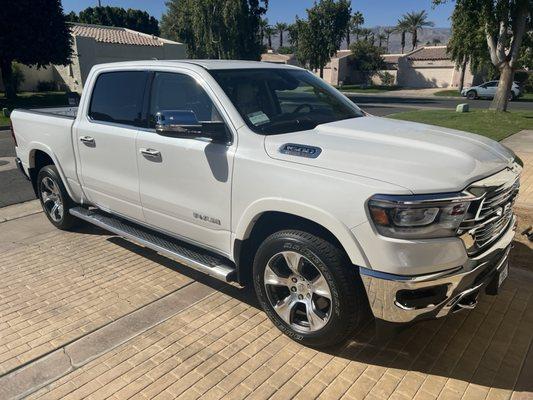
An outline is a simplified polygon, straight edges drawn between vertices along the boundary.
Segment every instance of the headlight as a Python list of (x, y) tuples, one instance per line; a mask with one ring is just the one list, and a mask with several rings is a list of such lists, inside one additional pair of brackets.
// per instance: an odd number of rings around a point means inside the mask
[(455, 236), (460, 225), (467, 215), (470, 203), (473, 198), (469, 193), (454, 193), (445, 195), (431, 195), (397, 196), (377, 195), (372, 197), (368, 203), (369, 213), (378, 232), (384, 236), (407, 239), (417, 239)]

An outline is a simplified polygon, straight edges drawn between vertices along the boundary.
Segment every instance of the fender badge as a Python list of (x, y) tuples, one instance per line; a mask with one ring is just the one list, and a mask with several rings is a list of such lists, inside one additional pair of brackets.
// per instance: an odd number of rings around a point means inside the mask
[(283, 145), (279, 149), (280, 153), (308, 158), (317, 158), (321, 153), (322, 149), (317, 147), (298, 144), (288, 143)]

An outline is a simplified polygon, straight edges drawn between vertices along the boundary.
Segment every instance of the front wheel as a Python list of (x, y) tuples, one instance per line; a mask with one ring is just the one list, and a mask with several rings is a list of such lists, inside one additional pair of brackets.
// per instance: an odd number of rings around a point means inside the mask
[(69, 212), (70, 208), (74, 207), (74, 203), (68, 194), (64, 186), (57, 169), (54, 165), (49, 165), (42, 168), (39, 172), (37, 178), (37, 186), (39, 198), (43, 209), (47, 217), (52, 224), (59, 229), (66, 230), (70, 228), (75, 224), (76, 220)]
[(473, 90), (472, 90), (468, 92), (467, 93), (467, 99), (471, 100), (475, 100), (477, 97), (477, 92)]
[(332, 346), (346, 340), (363, 320), (368, 311), (366, 296), (356, 268), (339, 247), (321, 238), (306, 232), (294, 230), (285, 230), (273, 234), (264, 241), (257, 251), (253, 266), (254, 286), (259, 301), (268, 316), (279, 329), (292, 339), (305, 345), (316, 347)]

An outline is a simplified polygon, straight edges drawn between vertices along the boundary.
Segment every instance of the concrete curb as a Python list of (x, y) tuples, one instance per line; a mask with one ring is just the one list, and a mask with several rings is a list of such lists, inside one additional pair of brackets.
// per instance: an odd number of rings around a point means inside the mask
[(18, 368), (0, 377), (0, 399), (21, 399), (62, 377), (152, 328), (162, 323), (201, 300), (215, 293), (214, 289), (196, 282), (187, 285), (104, 326)]
[(347, 96), (375, 97), (407, 98), (412, 99), (429, 99), (436, 100), (440, 99), (451, 100), (456, 100), (460, 101), (467, 99), (465, 97), (445, 96), (425, 95), (427, 96), (419, 95), (415, 95), (398, 93), (394, 91), (389, 92), (373, 93), (367, 93), (344, 91), (340, 92)]
[(24, 217), (42, 212), (42, 208), (39, 200), (32, 200), (29, 201), (0, 208), (0, 223), (6, 222), (12, 220)]

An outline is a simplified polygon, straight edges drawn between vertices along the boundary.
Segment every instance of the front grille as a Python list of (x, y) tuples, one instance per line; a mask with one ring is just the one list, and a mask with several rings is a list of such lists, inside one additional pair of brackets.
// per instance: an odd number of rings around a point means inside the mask
[(471, 186), (468, 190), (478, 198), (471, 203), (468, 213), (469, 217), (460, 226), (459, 233), (465, 242), (469, 255), (479, 253), (500, 237), (510, 224), (513, 218), (513, 210), (512, 208), (519, 190), (519, 177), (515, 176), (510, 180), (497, 186), (485, 186), (482, 181)]

